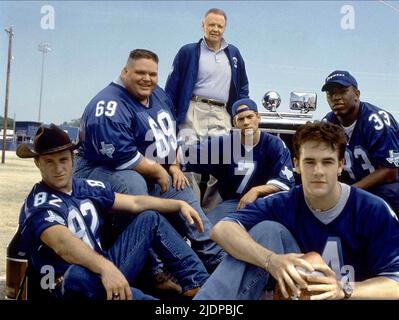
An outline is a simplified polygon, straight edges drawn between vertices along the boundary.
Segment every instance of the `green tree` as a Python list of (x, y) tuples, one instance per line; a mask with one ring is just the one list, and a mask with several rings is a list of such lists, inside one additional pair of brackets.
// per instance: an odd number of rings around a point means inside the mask
[[(7, 121), (7, 128), (9, 129), (13, 129), (14, 121), (14, 119), (10, 118), (8, 118)], [(0, 129), (4, 129), (3, 128), (4, 117), (0, 116)]]
[(75, 127), (79, 127), (80, 123), (80, 119), (74, 119), (69, 121), (65, 121), (61, 124), (63, 125)]

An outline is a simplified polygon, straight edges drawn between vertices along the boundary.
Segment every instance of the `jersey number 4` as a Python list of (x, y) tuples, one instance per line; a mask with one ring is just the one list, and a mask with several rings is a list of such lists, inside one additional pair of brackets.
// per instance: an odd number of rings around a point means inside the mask
[(336, 274), (337, 279), (345, 282), (348, 281), (354, 282), (355, 278), (355, 272), (353, 266), (349, 265), (343, 265), (343, 259), (341, 242), (339, 238), (333, 237), (329, 237), (324, 248), (322, 256), (323, 259), (326, 263)]

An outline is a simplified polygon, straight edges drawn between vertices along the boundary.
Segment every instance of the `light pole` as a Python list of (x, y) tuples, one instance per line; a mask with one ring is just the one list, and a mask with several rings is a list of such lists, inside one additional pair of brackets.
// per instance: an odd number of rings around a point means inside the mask
[(7, 73), (6, 82), (6, 88), (5, 101), (4, 116), (3, 133), (3, 137), (2, 158), (2, 163), (5, 163), (6, 139), (7, 137), (7, 131), (8, 125), (7, 127), (8, 114), (7, 116), (8, 110), (8, 105), (9, 89), (10, 75), (10, 71), (12, 56), (12, 39), (14, 35), (12, 26), (9, 27), (4, 30), (7, 32), (9, 38), (8, 53)]
[(42, 100), (43, 84), (44, 72), (44, 68), (45, 54), (52, 50), (49, 44), (45, 42), (38, 44), (38, 50), (42, 52), (42, 59), (41, 76), (40, 95), (39, 102), (38, 121), (39, 123), (41, 120), (41, 112)]

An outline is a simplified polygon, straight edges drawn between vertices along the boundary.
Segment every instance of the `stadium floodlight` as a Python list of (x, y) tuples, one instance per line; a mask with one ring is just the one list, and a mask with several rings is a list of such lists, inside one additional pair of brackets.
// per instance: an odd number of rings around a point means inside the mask
[(12, 52), (12, 39), (14, 35), (13, 28), (11, 25), (9, 28), (4, 29), (7, 33), (9, 38), (8, 53), (7, 71), (6, 82), (5, 106), (4, 110), (4, 114), (3, 137), (2, 158), (1, 163), (5, 163), (6, 138), (8, 115), (7, 116), (8, 111), (8, 101), (9, 93), (10, 75)]
[(42, 58), (41, 77), (40, 92), (39, 105), (38, 118), (38, 122), (42, 121), (41, 120), (42, 99), (43, 92), (43, 88), (44, 68), (45, 56), (49, 51), (50, 53), (51, 49), (50, 45), (46, 42), (43, 42), (38, 45), (38, 49), (41, 53), (42, 51)]

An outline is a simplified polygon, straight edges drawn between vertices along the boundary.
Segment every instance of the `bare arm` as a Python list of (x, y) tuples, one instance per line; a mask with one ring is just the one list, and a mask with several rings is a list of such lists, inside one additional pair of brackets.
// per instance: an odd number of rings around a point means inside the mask
[(162, 194), (168, 190), (169, 182), (169, 175), (167, 171), (159, 164), (145, 157), (135, 166), (134, 170), (141, 174), (143, 177), (153, 179), (160, 185)]
[(396, 168), (392, 168), (380, 167), (359, 181), (353, 184), (353, 186), (366, 190), (368, 190), (378, 186), (382, 184), (391, 183), (395, 182), (398, 173), (398, 169)]
[(201, 219), (197, 211), (185, 202), (180, 200), (158, 198), (156, 197), (140, 195), (142, 196), (135, 196), (116, 193), (115, 196), (115, 200), (113, 205), (112, 210), (117, 211), (123, 211), (128, 212), (134, 214), (138, 214), (144, 211), (149, 210), (153, 210), (158, 211), (165, 214), (172, 214), (181, 213), (187, 221), (191, 224), (195, 223), (198, 231), (203, 232), (204, 230), (203, 224)]
[(236, 259), (244, 261), (264, 269), (265, 265), (266, 256), (272, 252), (259, 244), (251, 238), (247, 231), (243, 229), (240, 225), (234, 222), (226, 221), (219, 221), (213, 228), (211, 232), (211, 238), (216, 242), (227, 252)]
[(241, 198), (237, 207), (237, 211), (238, 210), (244, 207), (248, 204), (254, 202), (257, 198), (266, 196), (270, 194), (276, 193), (277, 192), (282, 190), (273, 185), (269, 184), (264, 184), (266, 185), (262, 185), (251, 188), (245, 195)]
[(235, 222), (225, 221), (221, 221), (215, 225), (211, 232), (211, 238), (216, 242), (227, 252), (236, 259), (246, 262), (264, 269), (270, 273), (275, 278), (279, 284), (283, 295), (287, 298), (289, 296), (286, 289), (287, 284), (292, 291), (299, 294), (299, 291), (295, 284), (297, 284), (302, 288), (306, 288), (307, 284), (294, 267), (298, 265), (311, 272), (315, 270), (308, 262), (300, 258), (303, 254), (277, 254), (259, 244), (250, 236), (248, 232)]
[[(377, 277), (371, 278), (364, 281), (352, 284), (353, 292), (350, 299), (399, 299), (399, 284), (397, 281), (384, 277)], [(317, 292), (318, 294), (311, 297), (312, 300), (332, 299), (338, 300), (344, 298), (344, 293), (342, 289), (342, 284), (336, 279), (335, 274), (328, 266), (315, 266), (315, 270), (321, 271), (330, 277), (307, 276), (307, 281), (309, 282), (308, 289), (310, 291)]]
[(375, 277), (361, 282), (355, 283), (353, 293), (350, 299), (399, 299), (399, 283), (396, 281), (389, 278), (383, 277)]
[(118, 292), (121, 300), (131, 300), (132, 298), (131, 290), (128, 282), (124, 276), (112, 262), (96, 252), (81, 240), (73, 235), (67, 227), (60, 225), (55, 225), (44, 230), (40, 237), (41, 241), (53, 250), (59, 256), (68, 263), (82, 266), (95, 273), (100, 275), (103, 284), (106, 291), (108, 300), (112, 299), (112, 292)]

